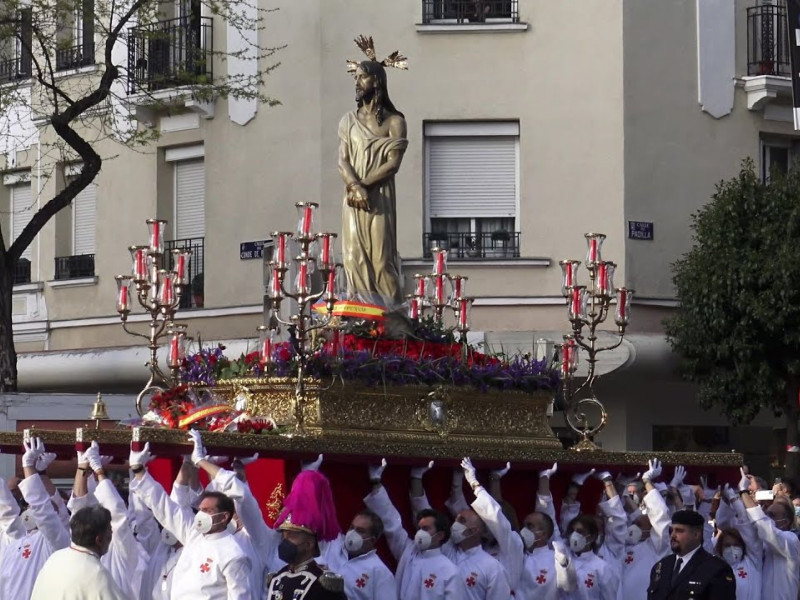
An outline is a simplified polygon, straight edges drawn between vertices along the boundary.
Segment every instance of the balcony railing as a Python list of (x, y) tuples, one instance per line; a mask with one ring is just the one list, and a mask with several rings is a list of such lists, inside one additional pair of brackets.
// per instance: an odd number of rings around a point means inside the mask
[(131, 29), (128, 45), (129, 93), (150, 92), (170, 88), (209, 82), (213, 80), (212, 62), (213, 42), (212, 18), (207, 17), (191, 17), (160, 21), (144, 27)]
[(13, 276), (13, 284), (18, 285), (31, 283), (31, 261), (25, 258), (20, 258), (15, 265)]
[(763, 4), (747, 9), (747, 72), (749, 76), (773, 75), (778, 76), (791, 76), (789, 37), (785, 4)]
[(519, 22), (518, 5), (518, 0), (422, 0), (422, 7), (423, 23), (426, 24), (451, 22), (457, 24), (465, 23), (510, 22), (515, 23)]
[(427, 258), (431, 257), (433, 248), (449, 250), (448, 258), (469, 260), (476, 259), (492, 259), (519, 258), (520, 254), (519, 249), (520, 232), (513, 232), (504, 231), (490, 233), (446, 232), (424, 233), (424, 241), (423, 256)]
[(61, 257), (55, 257), (55, 280), (64, 280), (91, 277), (95, 275), (95, 254), (78, 255)]
[(66, 48), (61, 48), (56, 50), (56, 70), (59, 71), (74, 69), (95, 64), (95, 49), (93, 41), (88, 43)]
[(189, 263), (189, 283), (181, 297), (180, 308), (184, 309), (193, 308), (202, 308), (204, 304), (204, 238), (186, 238), (165, 242), (165, 252), (168, 269), (174, 269), (172, 250), (177, 249), (189, 249), (193, 251)]
[(32, 73), (32, 61), (30, 56), (13, 58), (0, 61), (0, 83), (5, 83), (30, 78)]

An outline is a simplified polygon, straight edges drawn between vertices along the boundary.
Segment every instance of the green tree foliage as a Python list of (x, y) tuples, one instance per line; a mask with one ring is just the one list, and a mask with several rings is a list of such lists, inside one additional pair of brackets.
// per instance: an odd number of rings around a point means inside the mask
[[(798, 393), (800, 378), (800, 170), (795, 170), (786, 175), (775, 173), (768, 184), (762, 183), (752, 162), (747, 159), (737, 177), (719, 184), (711, 201), (693, 216), (694, 245), (690, 251), (674, 264), (674, 282), (681, 308), (665, 324), (668, 340), (679, 357), (682, 377), (699, 384), (698, 402), (705, 408), (718, 408), (735, 424), (748, 424), (764, 408), (786, 418), (788, 445), (797, 445)], [(797, 476), (797, 454), (788, 454), (787, 474)]]

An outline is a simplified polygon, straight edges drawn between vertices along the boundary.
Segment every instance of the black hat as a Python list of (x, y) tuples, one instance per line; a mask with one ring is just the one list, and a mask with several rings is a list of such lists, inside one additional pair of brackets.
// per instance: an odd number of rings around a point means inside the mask
[(674, 513), (671, 520), (672, 524), (679, 524), (696, 528), (703, 528), (704, 524), (704, 518), (698, 512), (687, 510), (679, 510)]

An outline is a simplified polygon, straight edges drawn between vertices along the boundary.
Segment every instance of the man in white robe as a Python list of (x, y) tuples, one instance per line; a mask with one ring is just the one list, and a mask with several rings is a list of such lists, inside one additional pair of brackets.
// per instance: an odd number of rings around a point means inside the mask
[(111, 515), (108, 510), (100, 506), (91, 506), (83, 509), (74, 514), (70, 523), (72, 541), (69, 547), (53, 553), (42, 568), (36, 580), (31, 598), (33, 600), (133, 600), (119, 589), (107, 569), (102, 566), (99, 558), (108, 551), (112, 536)]

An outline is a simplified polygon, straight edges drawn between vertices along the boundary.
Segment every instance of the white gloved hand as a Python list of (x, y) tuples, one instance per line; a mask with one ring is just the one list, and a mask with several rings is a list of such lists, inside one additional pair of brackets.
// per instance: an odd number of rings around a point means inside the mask
[(312, 462), (303, 463), (301, 467), (301, 471), (307, 471), (309, 470), (314, 471), (318, 471), (322, 463), (324, 458), (323, 454), (319, 454), (316, 460)]
[(596, 472), (594, 475), (595, 478), (605, 483), (607, 482), (611, 482), (613, 478), (611, 473), (608, 471), (604, 471), (600, 472)]
[(460, 463), (466, 480), (469, 485), (474, 488), (480, 485), (476, 475), (476, 470), (471, 461), (470, 457), (464, 457)]
[(426, 466), (416, 467), (412, 468), (410, 472), (410, 477), (413, 479), (422, 479), (423, 475), (429, 470), (433, 467), (434, 462), (432, 459)]
[(662, 469), (661, 462), (657, 459), (652, 459), (648, 461), (648, 469), (642, 476), (642, 481), (650, 481), (651, 483), (655, 480), (661, 475)]
[(259, 453), (255, 453), (255, 454), (249, 457), (239, 457), (237, 460), (244, 466), (246, 466), (253, 463), (259, 459)]
[(567, 548), (565, 544), (561, 541), (556, 540), (552, 542), (554, 553), (554, 557), (557, 563), (561, 565), (562, 567), (566, 567), (569, 563), (569, 556)]
[(92, 441), (90, 446), (85, 453), (85, 457), (87, 460), (92, 471), (97, 471), (102, 469), (103, 467), (99, 452), (99, 446), (97, 441)]
[(381, 481), (382, 475), (387, 465), (387, 461), (384, 457), (379, 465), (368, 465), (368, 472), (369, 480), (376, 483)]
[(726, 482), (722, 490), (722, 495), (729, 504), (735, 501), (740, 495)]
[(88, 461), (85, 456), (86, 452), (87, 451), (84, 451), (76, 450), (78, 467), (82, 467), (88, 466)]
[(745, 473), (743, 468), (740, 468), (741, 479), (738, 484), (738, 491), (749, 491), (751, 480), (751, 476)]
[(141, 451), (135, 451), (131, 448), (129, 456), (129, 465), (131, 468), (138, 467), (143, 467), (155, 457), (150, 452), (149, 442), (147, 442)]
[(104, 455), (100, 455), (100, 458), (102, 466), (104, 467), (106, 466), (114, 460), (114, 456)]
[(628, 485), (641, 478), (641, 472), (638, 472), (634, 475), (626, 475), (619, 473), (616, 478), (616, 482), (619, 483), (623, 487), (627, 487)]
[(682, 484), (684, 480), (686, 475), (686, 471), (684, 467), (679, 465), (675, 467), (675, 469), (673, 477), (669, 485), (674, 488), (678, 488)]
[(579, 473), (572, 476), (571, 482), (581, 487), (589, 477), (595, 473), (595, 469), (593, 467), (591, 470), (585, 473)]
[(28, 440), (23, 440), (24, 453), (22, 457), (22, 464), (23, 468), (35, 468), (36, 463), (40, 456), (44, 454), (46, 448), (39, 437)]
[(542, 470), (539, 474), (539, 478), (550, 478), (557, 473), (557, 462), (554, 462), (552, 468)]
[(230, 459), (226, 456), (207, 456), (206, 458), (209, 462), (218, 466), (228, 463)]
[(511, 463), (507, 462), (505, 467), (501, 469), (498, 469), (490, 471), (490, 479), (500, 479), (508, 473), (511, 467)]
[(45, 472), (50, 465), (56, 460), (57, 454), (50, 452), (45, 452), (40, 456), (39, 456), (36, 462), (35, 469), (39, 472)]
[(189, 430), (189, 439), (193, 444), (193, 449), (191, 455), (191, 461), (196, 466), (202, 461), (208, 459), (208, 454), (203, 444), (200, 431), (196, 430)]
[(455, 467), (452, 472), (451, 489), (456, 490), (461, 490), (464, 479), (464, 472), (461, 468)]

